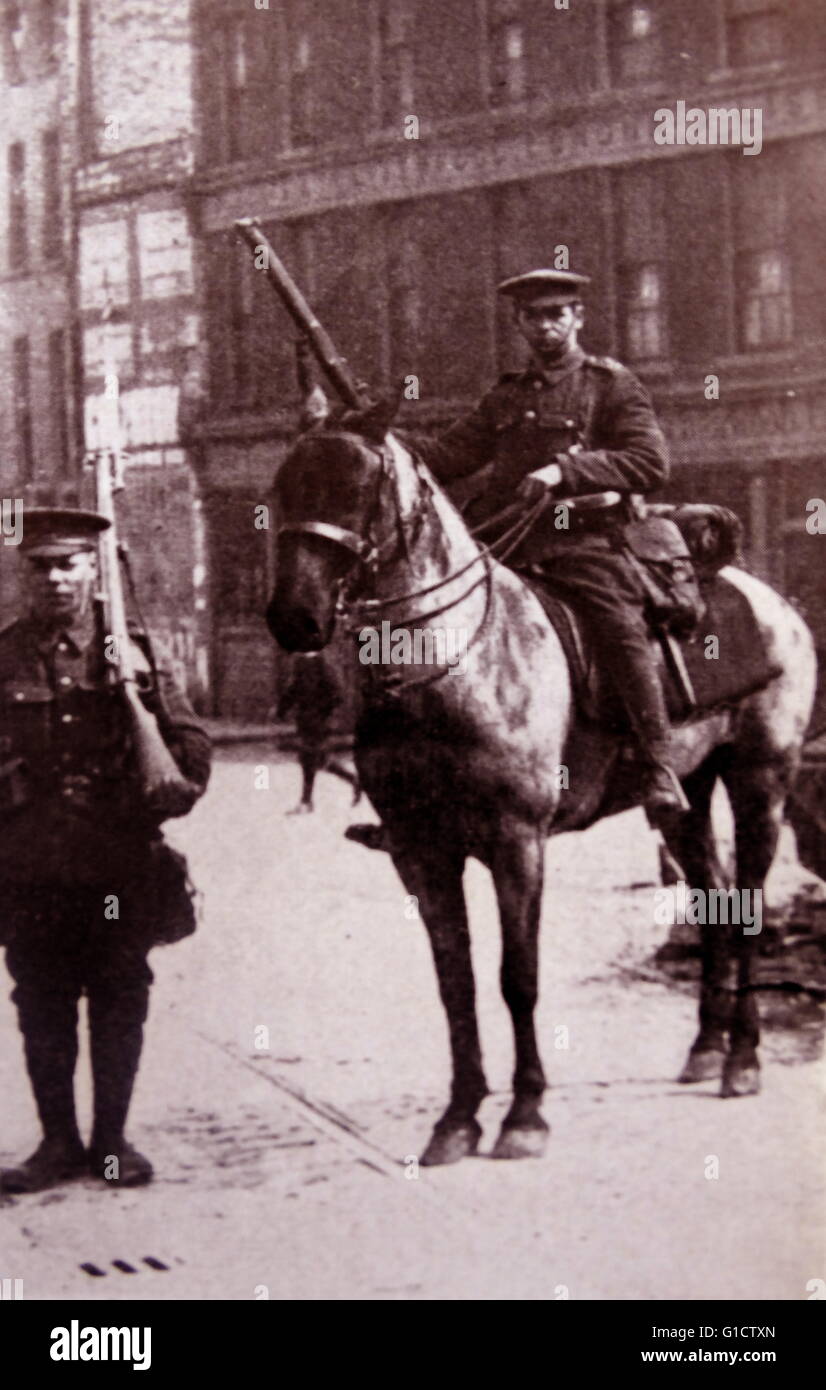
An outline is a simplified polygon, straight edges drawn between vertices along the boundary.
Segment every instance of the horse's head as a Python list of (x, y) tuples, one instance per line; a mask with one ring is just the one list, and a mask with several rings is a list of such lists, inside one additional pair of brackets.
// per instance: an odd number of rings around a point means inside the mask
[(396, 401), (383, 400), (364, 410), (343, 412), (317, 420), (296, 442), (278, 473), (275, 492), (281, 523), (279, 538), (275, 587), (266, 614), (267, 625), (277, 642), (288, 651), (312, 651), (322, 649), (333, 636), (338, 598), (342, 591), (355, 589), (368, 574), (382, 536), (396, 519), (394, 488), (385, 486), (390, 476), (385, 439), (397, 406)]

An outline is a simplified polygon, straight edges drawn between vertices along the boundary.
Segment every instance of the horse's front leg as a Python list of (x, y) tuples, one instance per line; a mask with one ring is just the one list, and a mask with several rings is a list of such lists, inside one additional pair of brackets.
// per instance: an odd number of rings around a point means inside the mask
[(488, 1090), (483, 1070), (476, 1014), (475, 991), (465, 899), (462, 878), (465, 856), (440, 849), (432, 843), (391, 850), (392, 858), (406, 889), (418, 899), (418, 908), (429, 935), (442, 1000), (447, 1016), (452, 1056), (453, 1077), (450, 1103), (436, 1125), (420, 1163), (429, 1166), (452, 1163), (476, 1152), (482, 1131), (475, 1115)]
[(539, 1111), (546, 1083), (537, 1043), (534, 1016), (538, 995), (538, 940), (544, 873), (544, 837), (534, 825), (517, 825), (503, 830), (494, 852), (491, 868), (498, 898), (503, 940), (501, 975), (502, 992), (511, 1014), (515, 1041), (515, 1063), (512, 1104), (503, 1122), (492, 1157), (506, 1159), (540, 1156), (544, 1151), (550, 1129)]

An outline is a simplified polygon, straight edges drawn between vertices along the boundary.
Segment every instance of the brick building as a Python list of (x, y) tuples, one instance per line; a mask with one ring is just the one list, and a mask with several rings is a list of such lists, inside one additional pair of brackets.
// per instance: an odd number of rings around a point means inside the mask
[[(585, 346), (626, 360), (650, 386), (670, 441), (675, 468), (671, 494), (729, 502), (743, 516), (753, 568), (798, 598), (826, 647), (820, 536), (808, 534), (806, 502), (825, 491), (822, 442), (826, 420), (826, 299), (821, 291), (826, 249), (826, 7), (814, 0), (385, 0), (244, 0), (67, 0), (43, 8), (36, 33), (47, 35), (54, 10), (67, 38), (40, 83), (36, 123), (15, 84), (5, 169), (8, 224), (0, 298), (6, 332), (0, 348), (0, 426), (6, 482), (57, 472), (59, 455), (47, 441), (65, 430), (68, 480), (83, 396), (87, 442), (95, 443), (107, 354), (116, 362), (129, 457), (129, 510), (153, 623), (162, 627), (218, 713), (259, 717), (272, 708), (278, 657), (260, 618), (273, 571), (273, 536), (253, 524), (295, 423), (294, 330), (231, 228), (236, 216), (256, 214), (358, 375), (380, 388), (415, 374), (420, 398), (405, 407), (411, 423), (437, 426), (462, 412), (520, 354), (508, 316), (492, 291), (499, 278), (548, 261), (564, 245), (572, 266), (593, 274)], [(657, 144), (655, 113), (680, 101), (690, 107), (761, 111), (762, 149), (751, 157), (733, 145)], [(65, 195), (65, 263), (36, 276), (13, 264), (22, 186)], [(65, 425), (26, 404), (57, 364), (57, 329), (72, 345)], [(65, 182), (37, 181), (55, 127)], [(20, 47), (19, 24), (6, 23), (6, 52)]]
[[(105, 443), (106, 391), (119, 393), (121, 436), (128, 467), (119, 507), (124, 536), (129, 539), (146, 621), (196, 696), (204, 699), (208, 680), (201, 503), (192, 469), (178, 440), (178, 387), (200, 333), (192, 238), (187, 201), (193, 146), (192, 66), (193, 44), (188, 3), (136, 0), (111, 5), (99, 0), (28, 0), (3, 6), (3, 110), (8, 111), (4, 198), (7, 211), (0, 298), (4, 331), (0, 352), (0, 429), (4, 491), (34, 501), (92, 501), (91, 477), (82, 468), (84, 451)], [(2, 567), (6, 609), (14, 598), (14, 569), (9, 555)]]
[[(75, 234), (72, 215), (71, 172), (73, 157), (70, 114), (75, 102), (76, 71), (65, 57), (68, 47), (68, 15), (59, 4), (33, 3), (4, 5), (0, 38), (0, 98), (3, 114), (4, 147), (0, 155), (0, 196), (4, 210), (0, 267), (0, 483), (4, 499), (33, 497), (46, 482), (56, 497), (73, 496), (81, 414), (80, 385), (75, 369), (73, 263)], [(4, 549), (0, 571), (0, 607), (6, 613), (15, 597), (14, 551)]]
[[(379, 387), (415, 373), (421, 385), (412, 418), (436, 424), (458, 415), (516, 357), (512, 329), (492, 290), (499, 278), (551, 260), (555, 246), (568, 246), (571, 264), (594, 274), (585, 345), (629, 362), (650, 387), (670, 438), (675, 467), (672, 495), (714, 499), (733, 505), (744, 519), (754, 570), (799, 596), (826, 647), (820, 537), (806, 534), (806, 501), (824, 491), (823, 440), (826, 421), (826, 86), (826, 10), (819, 0), (647, 0), (647, 4), (610, 0), (368, 0), (356, 25), (349, 0), (243, 4), (204, 0), (199, 5), (198, 144), (193, 185), (202, 233), (209, 366), (208, 411), (200, 425), (201, 475), (212, 499), (218, 704), (262, 706), (267, 692), (251, 687), (239, 654), (259, 653), (253, 668), (262, 675), (274, 660), (258, 618), (271, 571), (271, 539), (250, 524), (287, 442), (295, 393), (292, 330), (231, 229), (235, 216), (257, 214), (356, 372)], [(654, 112), (680, 100), (697, 107), (761, 109), (762, 151), (749, 157), (741, 147), (656, 144)], [(706, 398), (706, 378), (719, 378), (719, 400)]]

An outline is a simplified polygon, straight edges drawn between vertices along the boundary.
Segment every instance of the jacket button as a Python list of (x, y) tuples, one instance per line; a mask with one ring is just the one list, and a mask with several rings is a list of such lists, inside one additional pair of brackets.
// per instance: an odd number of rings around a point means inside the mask
[(525, 419), (530, 420), (536, 419), (536, 412), (531, 410), (530, 410), (525, 413)]
[(533, 382), (533, 386), (535, 390), (540, 390), (542, 385), (541, 381), (536, 378)]
[(17, 691), (19, 692), (15, 692), (14, 698), (18, 701), (25, 699), (24, 692)]
[(567, 419), (565, 422), (566, 427), (571, 428), (575, 427), (575, 421), (571, 419)]
[(60, 678), (59, 684), (63, 686), (68, 686), (72, 684), (72, 678), (68, 676), (64, 676)]
[(61, 722), (68, 723), (73, 722), (75, 717), (70, 714), (66, 713), (61, 716)]

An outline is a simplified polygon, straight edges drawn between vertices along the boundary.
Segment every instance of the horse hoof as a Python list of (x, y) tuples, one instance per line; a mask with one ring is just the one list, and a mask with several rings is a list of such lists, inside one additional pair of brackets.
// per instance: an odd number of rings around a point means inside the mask
[(438, 1166), (459, 1162), (463, 1157), (475, 1155), (482, 1132), (480, 1125), (475, 1120), (442, 1125), (438, 1123), (426, 1148), (420, 1159), (420, 1166)]
[(550, 1131), (548, 1126), (516, 1127), (503, 1126), (491, 1154), (491, 1158), (507, 1160), (542, 1157), (545, 1151)]
[(679, 1084), (690, 1084), (720, 1077), (726, 1060), (726, 1053), (719, 1049), (690, 1050), (684, 1067), (678, 1078)]
[(755, 1064), (743, 1065), (733, 1065), (729, 1063), (724, 1072), (720, 1092), (722, 1098), (738, 1097), (759, 1094), (761, 1087), (759, 1066)]

